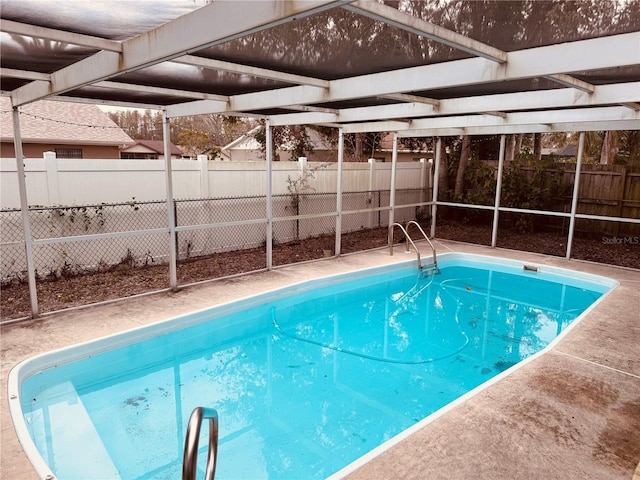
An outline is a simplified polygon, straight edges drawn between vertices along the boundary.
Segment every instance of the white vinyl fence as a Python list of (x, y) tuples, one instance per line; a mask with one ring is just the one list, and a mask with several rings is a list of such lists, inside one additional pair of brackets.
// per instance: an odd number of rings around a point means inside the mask
[[(166, 263), (169, 257), (169, 226), (166, 197), (165, 162), (158, 160), (100, 160), (58, 159), (48, 152), (43, 159), (24, 159), (31, 231), (34, 242), (34, 259), (37, 276), (60, 275), (66, 270), (76, 272), (130, 261), (140, 265)], [(267, 171), (265, 162), (234, 162), (208, 161), (205, 155), (196, 160), (172, 160), (173, 210), (176, 220), (176, 252), (178, 260), (220, 252), (261, 246), (266, 242), (267, 208)], [(280, 243), (336, 232), (338, 171), (336, 163), (308, 163), (303, 159), (297, 162), (276, 162), (272, 163), (273, 213), (273, 242)], [(342, 178), (342, 233), (389, 225), (391, 164), (372, 161), (368, 163), (344, 163)], [(27, 266), (15, 159), (0, 159), (1, 215), (0, 241), (2, 260), (0, 280), (4, 283), (14, 278), (24, 278)], [(394, 221), (414, 219), (418, 209), (431, 199), (431, 164), (427, 162), (397, 163)]]
[[(28, 202), (29, 206), (72, 206), (128, 202), (134, 200), (140, 202), (166, 199), (164, 160), (120, 160), (56, 159), (55, 154), (48, 152), (43, 159), (24, 159)], [(206, 156), (201, 156), (196, 160), (172, 160), (173, 186), (173, 197), (177, 199), (191, 199), (260, 196), (266, 194), (266, 162), (242, 162), (208, 161)], [(273, 195), (290, 194), (290, 183), (305, 177), (309, 188), (303, 193), (322, 192), (336, 192), (337, 163), (310, 163), (302, 159), (297, 162), (273, 162)], [(343, 163), (343, 192), (382, 190), (390, 190), (391, 163)], [(1, 158), (0, 163), (0, 205), (2, 209), (20, 208), (18, 188), (16, 161), (11, 158)], [(426, 180), (429, 163), (408, 162), (397, 164), (396, 188), (401, 189), (423, 188)]]

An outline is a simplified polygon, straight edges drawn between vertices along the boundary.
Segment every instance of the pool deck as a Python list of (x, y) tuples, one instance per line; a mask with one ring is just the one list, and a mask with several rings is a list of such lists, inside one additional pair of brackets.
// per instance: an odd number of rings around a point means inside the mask
[[(621, 284), (593, 309), (550, 351), (521, 367), (355, 469), (346, 477), (350, 480), (393, 479), (492, 479), (640, 479), (640, 271), (529, 253), (511, 251), (446, 241), (436, 241), (438, 253), (453, 251), (508, 258), (541, 265), (551, 265), (606, 276), (618, 280)], [(17, 440), (8, 410), (7, 378), (12, 367), (33, 355), (174, 317), (193, 311), (312, 278), (411, 259), (413, 255), (398, 247), (392, 257), (386, 249), (344, 256), (323, 261), (294, 265), (265, 272), (185, 288), (173, 293), (164, 293), (50, 315), (38, 320), (2, 326), (0, 333), (2, 386), (0, 479), (30, 480), (38, 478)], [(431, 255), (424, 244), (419, 244), (424, 256)]]

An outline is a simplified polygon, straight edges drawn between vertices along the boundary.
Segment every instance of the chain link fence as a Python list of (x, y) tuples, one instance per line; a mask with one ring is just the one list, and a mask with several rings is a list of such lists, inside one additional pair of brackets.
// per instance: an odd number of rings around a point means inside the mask
[[(169, 218), (166, 201), (132, 202), (123, 203), (29, 208), (29, 216), (38, 299), (45, 297), (55, 281), (74, 279), (73, 292), (56, 292), (53, 299), (47, 300), (40, 311), (48, 311), (83, 304), (83, 299), (104, 300), (169, 288), (170, 237)], [(183, 285), (267, 269), (267, 200), (266, 196), (174, 200), (171, 206), (175, 221), (175, 249), (178, 284)], [(337, 225), (337, 198), (335, 193), (303, 193), (272, 196), (272, 264), (276, 266), (334, 256)], [(389, 222), (390, 192), (385, 190), (342, 193), (342, 253), (350, 253), (364, 249), (386, 245), (386, 228)], [(19, 209), (0, 210), (2, 255), (1, 278), (3, 290), (15, 285), (26, 287), (27, 267), (22, 215)], [(425, 192), (418, 190), (397, 190), (395, 221), (414, 219), (418, 208), (413, 204), (423, 201)], [(99, 297), (87, 292), (95, 285), (104, 285)], [(133, 273), (145, 279), (136, 281)], [(111, 275), (111, 281), (103, 275)]]
[(4, 209), (0, 211), (0, 276), (0, 285), (4, 285), (16, 281), (24, 281), (27, 277), (27, 266), (24, 243), (24, 229), (21, 211), (17, 209)]
[(164, 264), (168, 261), (168, 251), (166, 235), (153, 232), (167, 228), (166, 202), (131, 202), (126, 203), (90, 205), (66, 207), (42, 207), (30, 208), (29, 215), (32, 236), (34, 240), (34, 264), (37, 278), (68, 276), (97, 271), (104, 271), (117, 265), (125, 264), (135, 267)]

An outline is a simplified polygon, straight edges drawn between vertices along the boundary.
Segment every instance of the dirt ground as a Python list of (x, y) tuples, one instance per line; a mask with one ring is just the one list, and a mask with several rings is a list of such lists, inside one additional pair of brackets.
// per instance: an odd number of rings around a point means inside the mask
[[(44, 313), (76, 306), (90, 304), (168, 288), (169, 269), (167, 265), (138, 267), (125, 263), (114, 266), (107, 271), (89, 273), (75, 276), (40, 280), (36, 282), (40, 312)], [(266, 269), (266, 256), (264, 247), (248, 250), (222, 253), (179, 261), (177, 269), (178, 284), (182, 286), (201, 281)], [(574, 238), (572, 258), (640, 269), (640, 240), (636, 237), (604, 237), (598, 240), (594, 239)], [(524, 233), (508, 230), (500, 230), (497, 243), (498, 247), (546, 254), (564, 257), (566, 253), (566, 236), (548, 232)], [(335, 237), (331, 235), (273, 246), (273, 265), (277, 266), (332, 256), (335, 248)], [(0, 293), (0, 319), (5, 320), (26, 317), (30, 314), (29, 290), (27, 283), (13, 282), (2, 286)], [(436, 237), (485, 245), (491, 245), (491, 227), (449, 222), (438, 224)], [(345, 233), (341, 238), (341, 252), (350, 253), (383, 247), (387, 244), (387, 228)]]

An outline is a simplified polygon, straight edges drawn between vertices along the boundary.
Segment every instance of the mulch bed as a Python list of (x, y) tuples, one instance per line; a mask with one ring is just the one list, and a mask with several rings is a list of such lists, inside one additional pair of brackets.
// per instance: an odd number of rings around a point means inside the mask
[[(169, 269), (167, 265), (136, 267), (126, 264), (121, 264), (104, 271), (37, 281), (38, 302), (41, 312), (48, 312), (115, 299), (168, 288)], [(266, 269), (266, 255), (264, 247), (246, 250), (222, 253), (180, 261), (177, 268), (178, 284), (185, 285), (201, 281)], [(616, 241), (574, 238), (572, 258), (640, 269), (640, 244), (631, 239)], [(500, 229), (497, 243), (498, 247), (539, 253), (564, 257), (566, 252), (566, 237), (552, 232), (537, 232), (533, 234)], [(335, 236), (328, 235), (273, 246), (273, 265), (278, 266), (332, 256), (335, 248)], [(14, 281), (2, 286), (0, 298), (0, 317), (4, 320), (26, 317), (30, 315), (29, 291), (26, 282)], [(487, 245), (491, 244), (491, 227), (450, 222), (437, 224), (437, 238)], [(387, 228), (379, 228), (345, 234), (341, 238), (341, 251), (345, 254), (387, 246)]]

